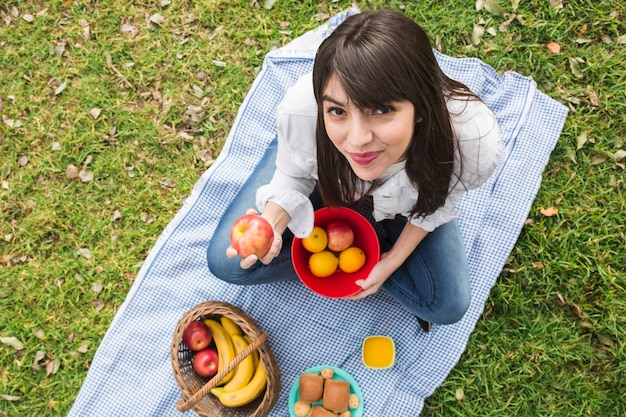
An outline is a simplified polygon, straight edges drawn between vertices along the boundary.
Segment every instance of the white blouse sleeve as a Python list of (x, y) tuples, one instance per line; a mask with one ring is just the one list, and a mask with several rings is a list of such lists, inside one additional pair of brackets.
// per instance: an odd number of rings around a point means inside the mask
[(262, 212), (268, 201), (278, 204), (290, 215), (291, 219), (288, 226), (295, 236), (302, 238), (309, 236), (313, 228), (314, 212), (309, 196), (313, 190), (317, 181), (317, 169), (315, 135), (317, 112), (317, 106), (313, 95), (311, 74), (309, 73), (298, 80), (294, 86), (289, 89), (285, 97), (277, 109), (278, 148), (276, 162), (276, 169), (270, 183), (259, 188), (256, 195), (257, 208)]
[(459, 145), (463, 159), (461, 164), (457, 158), (453, 177), (451, 181), (449, 194), (443, 206), (424, 218), (414, 216), (410, 218), (411, 223), (420, 227), (429, 232), (457, 217), (459, 213), (456, 207), (461, 198), (467, 191), (478, 188), (487, 181), (498, 165), (501, 152), (501, 133), (495, 115), (485, 104), (480, 101), (451, 100), (448, 104), (451, 116), (453, 130), (459, 141)]

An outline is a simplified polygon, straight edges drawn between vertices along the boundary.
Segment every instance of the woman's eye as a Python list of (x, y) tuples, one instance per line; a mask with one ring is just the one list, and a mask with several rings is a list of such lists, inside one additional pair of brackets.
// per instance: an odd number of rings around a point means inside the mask
[(329, 108), (327, 111), (330, 115), (335, 116), (340, 116), (346, 113), (342, 110), (342, 109), (334, 107), (333, 108)]
[(391, 106), (387, 106), (373, 111), (373, 114), (386, 114), (391, 112), (394, 110)]

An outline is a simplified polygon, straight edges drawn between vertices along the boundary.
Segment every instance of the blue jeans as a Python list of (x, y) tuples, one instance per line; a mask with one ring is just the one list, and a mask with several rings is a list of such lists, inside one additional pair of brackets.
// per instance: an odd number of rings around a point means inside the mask
[[(461, 319), (469, 307), (470, 299), (470, 284), (467, 258), (458, 223), (454, 220), (439, 227), (427, 235), (402, 266), (395, 271), (381, 287), (410, 312), (424, 320), (438, 324), (451, 324)], [(298, 279), (291, 262), (291, 246), (293, 235), (287, 228), (283, 236), (283, 245), (280, 253), (268, 266), (258, 262), (249, 269), (242, 269), (239, 264), (240, 258), (229, 259), (224, 252), (230, 244), (230, 229), (235, 220), (245, 213), (247, 209), (256, 207), (255, 200), (257, 188), (269, 182), (275, 169), (276, 141), (268, 149), (257, 167), (231, 204), (215, 230), (207, 251), (208, 267), (215, 276), (227, 282), (240, 285), (252, 285)], [(397, 214), (396, 218), (376, 222), (371, 215), (371, 207), (366, 204), (354, 208), (370, 220), (377, 232), (380, 243), (381, 253), (390, 250), (407, 222), (407, 218)], [(310, 197), (315, 209), (322, 207), (321, 199), (316, 189)]]

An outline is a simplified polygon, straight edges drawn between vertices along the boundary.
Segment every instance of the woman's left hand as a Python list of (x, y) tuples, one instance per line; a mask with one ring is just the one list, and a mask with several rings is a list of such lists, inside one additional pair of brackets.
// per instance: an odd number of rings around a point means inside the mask
[(389, 252), (387, 252), (382, 254), (380, 260), (374, 267), (367, 278), (364, 280), (359, 280), (355, 281), (356, 285), (360, 286), (363, 290), (356, 294), (345, 299), (357, 300), (376, 293), (383, 284), (396, 269), (397, 265), (392, 264), (388, 258)]

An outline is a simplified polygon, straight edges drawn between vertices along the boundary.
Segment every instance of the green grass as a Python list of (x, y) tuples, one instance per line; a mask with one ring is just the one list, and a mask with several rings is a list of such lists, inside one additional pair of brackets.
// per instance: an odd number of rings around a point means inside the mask
[[(251, 0), (144, 2), (76, 0), (65, 8), (61, 2), (0, 2), (0, 180), (0, 336), (18, 338), (24, 349), (0, 343), (0, 416), (65, 415), (71, 407), (99, 343), (129, 289), (142, 261), (204, 170), (219, 153), (235, 115), (267, 52), (319, 25), (322, 19), (351, 5), (349, 1), (277, 1), (271, 9), (255, 8)], [(524, 16), (502, 31), (498, 29), (509, 17), (476, 10), (475, 1), (361, 1), (361, 9), (386, 8), (401, 10), (423, 25), (448, 55), (478, 57), (502, 73), (511, 69), (536, 80), (542, 91), (571, 108), (567, 123), (544, 175), (543, 183), (526, 224), (459, 362), (445, 382), (426, 403), (422, 416), (543, 416), (624, 415), (626, 411), (626, 316), (625, 169), (626, 159), (620, 159), (626, 135), (626, 23), (621, 0), (564, 0), (560, 9), (545, 1), (520, 1), (515, 14)], [(176, 130), (189, 106), (201, 106), (206, 113), (184, 138)], [(68, 179), (65, 172), (69, 164), (92, 172), (93, 180)], [(486, 32), (477, 45), (472, 45), (473, 25), (482, 25)], [(552, 40), (562, 46), (559, 54), (550, 53), (545, 45)], [(558, 207), (558, 215), (543, 217), (540, 208)], [(149, 24), (148, 19), (158, 12), (165, 20), (159, 25)], [(499, 0), (506, 13), (514, 12), (510, 1)], [(102, 110), (96, 119), (89, 113), (94, 107)]]

